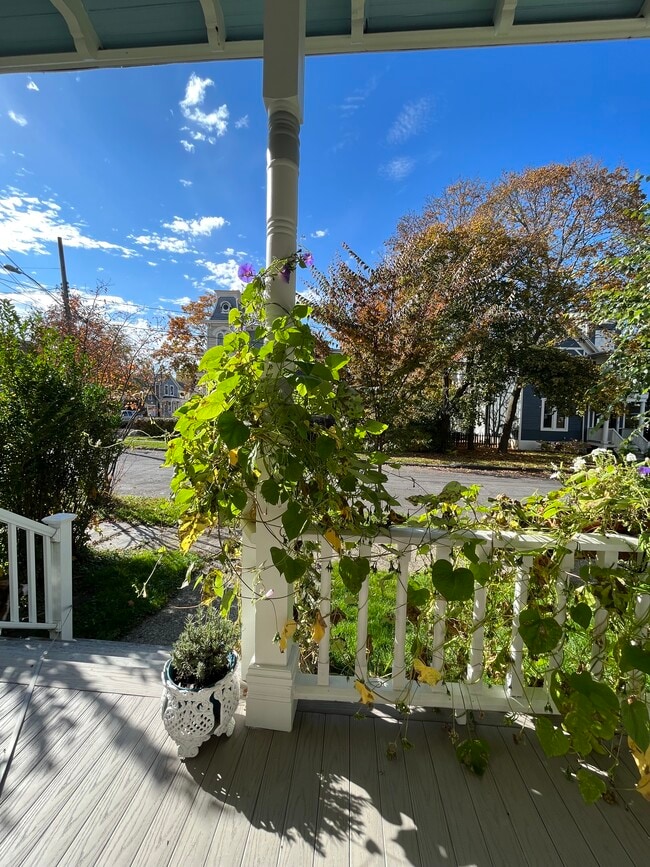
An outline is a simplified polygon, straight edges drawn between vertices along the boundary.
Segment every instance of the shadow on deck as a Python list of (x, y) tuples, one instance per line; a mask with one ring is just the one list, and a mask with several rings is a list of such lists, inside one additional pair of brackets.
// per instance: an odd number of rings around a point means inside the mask
[[(342, 706), (337, 714), (300, 709), (292, 733), (246, 729), (242, 707), (233, 737), (209, 740), (195, 759), (180, 761), (160, 722), (159, 677), (165, 650), (96, 641), (59, 644), (42, 665), (7, 780), (0, 809), (0, 862), (13, 865), (201, 865), (305, 865), (326, 861), (333, 865), (545, 865), (637, 865), (648, 862), (650, 807), (631, 791), (635, 779), (627, 763), (619, 766), (617, 802), (585, 807), (574, 784), (562, 774), (562, 762), (544, 759), (535, 739), (503, 725), (478, 724), (477, 733), (490, 743), (490, 767), (483, 779), (473, 776), (457, 762), (445, 722), (411, 720), (407, 735), (414, 748), (388, 761), (385, 746), (396, 737), (397, 723), (380, 714), (358, 721)], [(42, 644), (2, 639), (0, 643), (0, 747), (4, 759)]]

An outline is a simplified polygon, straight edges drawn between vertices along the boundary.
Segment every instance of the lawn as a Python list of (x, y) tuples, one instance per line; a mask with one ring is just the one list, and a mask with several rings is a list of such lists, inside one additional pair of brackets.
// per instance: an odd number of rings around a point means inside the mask
[(124, 444), (127, 449), (145, 449), (165, 451), (168, 444), (168, 439), (156, 437), (134, 436), (127, 436), (124, 440)]
[(445, 455), (423, 454), (408, 454), (391, 457), (390, 461), (402, 466), (414, 465), (458, 469), (470, 469), (489, 472), (503, 472), (536, 475), (546, 475), (553, 471), (554, 465), (571, 463), (575, 456), (556, 452), (519, 452), (515, 451), (502, 455), (495, 449), (479, 447), (469, 453), (466, 449), (459, 449)]
[(101, 517), (105, 519), (111, 519), (123, 521), (133, 524), (139, 524), (147, 526), (168, 527), (176, 527), (180, 517), (180, 510), (171, 499), (164, 497), (143, 497), (125, 495), (121, 496), (112, 496), (108, 505), (103, 509)]

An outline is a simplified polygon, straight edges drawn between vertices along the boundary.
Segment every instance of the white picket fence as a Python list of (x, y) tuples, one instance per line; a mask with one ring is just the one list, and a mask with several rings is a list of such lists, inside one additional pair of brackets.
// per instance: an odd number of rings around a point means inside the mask
[(0, 587), (2, 591), (0, 614), (0, 630), (47, 630), (51, 637), (73, 638), (72, 589), (72, 523), (76, 516), (72, 514), (57, 514), (44, 518), (41, 523), (0, 508), (0, 535), (5, 535), (6, 543), (4, 547), (6, 562), (0, 562)]
[[(450, 535), (442, 531), (396, 527), (370, 544), (358, 538), (356, 552), (361, 556), (377, 555), (377, 544), (390, 545), (394, 548), (398, 566), (394, 607), (394, 647), (392, 671), (388, 677), (368, 677), (367, 657), (369, 580), (365, 581), (359, 595), (356, 634), (355, 677), (331, 674), (330, 631), (332, 564), (338, 557), (326, 540), (320, 539), (321, 614), (327, 628), (320, 642), (316, 674), (299, 672), (296, 659), (290, 647), (286, 654), (271, 656), (266, 647), (260, 651), (261, 642), (273, 643), (274, 633), (280, 630), (283, 622), (272, 594), (256, 601), (243, 598), (243, 662), (248, 675), (250, 725), (287, 729), (298, 699), (328, 702), (360, 700), (354, 684), (358, 679), (372, 687), (377, 704), (406, 701), (412, 706), (453, 709), (460, 714), (468, 710), (513, 713), (547, 712), (554, 710), (549, 694), (550, 673), (562, 664), (563, 649), (560, 644), (550, 656), (545, 686), (528, 687), (524, 675), (525, 646), (519, 631), (519, 614), (527, 605), (530, 572), (537, 554), (555, 548), (556, 540), (542, 533), (471, 531)], [(509, 671), (503, 685), (488, 683), (484, 677), (485, 666), (484, 627), (488, 588), (475, 584), (473, 600), (473, 625), (467, 650), (468, 665), (465, 676), (454, 681), (445, 679), (434, 687), (410, 680), (407, 664), (407, 589), (410, 570), (423, 564), (413, 563), (413, 556), (419, 546), (429, 543), (434, 559), (452, 559), (452, 551), (475, 539), (478, 558), (487, 559), (494, 548), (505, 548), (517, 554), (513, 590)], [(576, 536), (563, 548), (561, 568), (557, 576), (554, 618), (562, 625), (567, 616), (567, 593), (582, 560), (591, 559), (604, 568), (615, 566), (621, 555), (629, 556), (638, 550), (638, 539), (620, 535), (581, 534)], [(437, 594), (431, 642), (427, 653), (431, 665), (445, 676), (448, 601)], [(595, 677), (601, 677), (608, 615), (604, 608), (598, 608), (592, 621), (591, 658), (584, 660)], [(257, 577), (264, 577), (264, 558), (251, 524), (244, 536), (244, 567), (257, 555)], [(637, 596), (636, 612), (640, 638), (646, 633), (650, 610), (650, 595)], [(292, 703), (283, 713), (278, 703)], [(354, 549), (345, 553), (355, 557)], [(252, 570), (248, 578), (256, 580)]]

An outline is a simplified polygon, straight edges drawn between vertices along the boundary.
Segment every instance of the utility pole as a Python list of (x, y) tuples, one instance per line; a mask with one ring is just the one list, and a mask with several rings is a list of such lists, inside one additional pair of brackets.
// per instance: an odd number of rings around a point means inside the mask
[(70, 305), (70, 298), (66, 272), (63, 244), (62, 237), (57, 238), (61, 275), (61, 280), (62, 288), (61, 288), (66, 328), (68, 334), (72, 334), (72, 313)]

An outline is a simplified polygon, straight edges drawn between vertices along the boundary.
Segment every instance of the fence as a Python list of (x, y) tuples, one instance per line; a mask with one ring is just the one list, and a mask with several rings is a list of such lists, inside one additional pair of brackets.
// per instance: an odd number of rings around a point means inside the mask
[[(279, 656), (269, 660), (268, 645), (282, 626), (282, 615), (264, 618), (275, 604), (271, 594), (253, 604), (251, 599), (243, 599), (244, 667), (253, 659), (248, 673), (249, 693), (247, 713), (250, 725), (289, 729), (296, 699), (357, 702), (360, 697), (354, 686), (356, 679), (370, 685), (379, 704), (405, 702), (412, 706), (453, 708), (458, 714), (467, 710), (533, 713), (555, 711), (549, 692), (551, 672), (562, 665), (564, 648), (561, 642), (551, 653), (543, 685), (527, 686), (523, 668), (527, 651), (519, 630), (519, 615), (527, 605), (530, 575), (536, 558), (558, 545), (556, 541), (542, 533), (470, 531), (448, 535), (442, 531), (396, 527), (373, 543), (393, 547), (397, 558), (394, 606), (394, 649), (391, 673), (384, 677), (369, 677), (367, 660), (369, 580), (364, 581), (358, 600), (354, 676), (342, 676), (331, 672), (332, 564), (338, 557), (326, 540), (318, 540), (320, 547), (320, 613), (326, 628), (319, 645), (316, 673), (301, 673), (289, 649), (281, 665)], [(472, 604), (472, 627), (465, 652), (468, 661), (464, 675), (453, 680), (446, 678), (449, 623), (447, 601), (440, 593), (435, 597), (432, 635), (426, 654), (432, 667), (441, 673), (444, 679), (434, 687), (411, 680), (407, 656), (407, 594), (413, 556), (420, 545), (431, 545), (435, 559), (452, 560), (453, 552), (469, 540), (475, 541), (479, 560), (487, 560), (496, 548), (512, 552), (515, 572), (512, 583), (509, 662), (504, 683), (488, 683), (484, 676), (486, 663), (484, 632), (488, 589), (475, 582)], [(590, 559), (605, 569), (615, 566), (621, 556), (630, 558), (637, 549), (639, 540), (619, 535), (577, 534), (561, 552), (561, 567), (556, 577), (554, 619), (562, 625), (567, 617), (567, 593), (578, 580), (576, 570), (581, 560)], [(599, 606), (591, 623), (589, 668), (596, 679), (602, 678), (608, 611)], [(640, 636), (646, 634), (650, 609), (650, 595), (639, 596), (635, 612)], [(370, 556), (371, 546), (364, 541), (355, 539), (359, 556)], [(249, 557), (256, 543), (249, 530)], [(277, 704), (283, 701), (288, 705), (283, 714)]]
[(73, 634), (72, 611), (72, 523), (76, 516), (71, 514), (59, 514), (47, 517), (40, 523), (0, 508), (0, 630), (47, 630), (53, 638), (56, 634), (65, 639), (71, 639)]
[[(471, 439), (472, 446), (480, 446), (494, 448), (498, 446), (500, 438), (498, 434), (487, 434), (474, 433)], [(457, 432), (455, 431), (451, 433), (451, 442), (454, 447), (468, 447), (470, 439), (467, 432)]]

